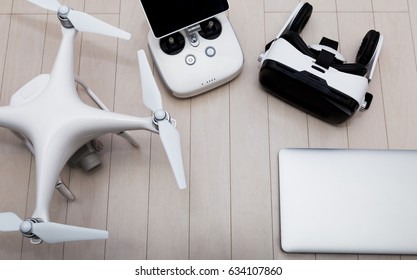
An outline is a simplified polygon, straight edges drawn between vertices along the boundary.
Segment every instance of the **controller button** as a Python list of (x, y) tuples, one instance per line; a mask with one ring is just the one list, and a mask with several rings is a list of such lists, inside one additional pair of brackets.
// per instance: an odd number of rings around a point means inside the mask
[(216, 50), (212, 47), (207, 47), (205, 51), (206, 55), (209, 57), (214, 57), (216, 53)]
[(195, 56), (193, 55), (187, 55), (185, 59), (185, 61), (188, 65), (192, 65), (195, 64), (196, 60)]

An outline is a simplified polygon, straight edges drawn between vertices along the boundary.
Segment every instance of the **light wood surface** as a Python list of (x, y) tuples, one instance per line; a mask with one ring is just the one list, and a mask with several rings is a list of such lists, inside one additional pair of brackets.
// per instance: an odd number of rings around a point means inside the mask
[[(228, 14), (245, 54), (244, 70), (235, 80), (209, 92), (189, 99), (179, 99), (172, 96), (155, 69), (155, 78), (161, 90), (164, 107), (177, 119), (188, 186), (186, 190), (178, 190), (158, 135), (140, 131), (131, 132), (140, 147), (135, 149), (123, 139), (111, 134), (100, 138), (106, 147), (100, 154), (104, 166), (90, 174), (66, 167), (61, 175), (76, 196), (76, 201), (68, 202), (56, 192), (53, 197), (50, 210), (52, 221), (109, 230), (109, 239), (105, 241), (88, 241), (59, 244), (32, 245), (18, 233), (0, 233), (0, 259), (401, 259), (412, 259), (416, 256), (383, 255), (287, 254), (280, 249), (278, 150), (285, 147), (317, 147), (417, 149), (417, 0), (392, 1), (388, 0), (310, 0), (315, 11), (301, 35), (307, 43), (318, 43), (323, 36), (338, 40), (341, 52), (353, 63), (363, 37), (369, 29), (376, 29), (385, 35), (384, 47), (369, 90), (375, 96), (369, 111), (359, 113), (345, 124), (338, 126), (328, 125), (284, 103), (263, 91), (258, 84), (258, 55), (284, 24), (298, 0), (228, 0), (231, 8)], [(78, 34), (75, 46), (75, 68), (77, 73), (100, 97), (108, 107), (117, 112), (140, 116), (151, 115), (143, 104), (136, 53), (137, 49), (145, 49), (148, 59), (152, 62), (146, 40), (149, 27), (137, 0), (70, 0), (60, 1), (133, 33), (130, 42), (92, 34)], [(0, 105), (7, 105), (11, 96), (24, 84), (41, 73), (49, 73), (60, 41), (59, 23), (54, 13), (48, 13), (23, 0), (2, 0), (0, 7)], [(35, 163), (23, 144), (6, 129), (0, 128), (0, 212), (11, 211), (28, 218), (34, 209), (35, 185)], [(84, 91), (80, 89), (80, 97), (91, 104)]]

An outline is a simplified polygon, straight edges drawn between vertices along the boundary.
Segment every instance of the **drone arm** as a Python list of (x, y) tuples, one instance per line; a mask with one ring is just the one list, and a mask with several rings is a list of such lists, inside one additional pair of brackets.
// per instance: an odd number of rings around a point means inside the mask
[(11, 130), (12, 131), (16, 131), (23, 132), (24, 122), (24, 118), (22, 117), (24, 113), (19, 107), (7, 106), (0, 106), (0, 127), (3, 127)]
[(109, 133), (113, 133), (117, 134), (122, 131), (139, 130), (146, 130), (154, 133), (158, 133), (158, 131), (153, 124), (152, 117), (138, 117), (116, 113), (110, 111), (106, 111), (94, 108), (93, 108), (91, 112), (91, 106), (90, 109), (89, 116), (83, 118), (83, 126), (82, 130), (91, 132), (90, 135), (95, 135), (93, 138), (97, 137), (103, 134)]
[(59, 153), (52, 149), (51, 152), (46, 153), (38, 152), (35, 157), (36, 161), (36, 206), (32, 217), (42, 219), (42, 221), (47, 222), (49, 221), (49, 209), (50, 203), (55, 186), (60, 173), (65, 163), (61, 161)]
[(75, 87), (74, 80), (75, 80), (74, 73), (74, 42), (77, 31), (73, 28), (67, 28), (61, 27), (62, 33), (62, 38), (60, 46), (52, 69), (50, 76), (50, 83), (60, 88), (69, 88), (75, 91)]

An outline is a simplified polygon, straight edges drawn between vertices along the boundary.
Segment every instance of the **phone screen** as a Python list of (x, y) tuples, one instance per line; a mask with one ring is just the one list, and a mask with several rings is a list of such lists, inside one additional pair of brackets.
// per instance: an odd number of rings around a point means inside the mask
[(168, 35), (192, 25), (198, 23), (225, 11), (229, 10), (229, 6), (227, 0), (183, 0), (179, 1), (169, 0), (140, 0), (141, 3), (146, 15), (149, 24), (156, 38), (160, 38)]

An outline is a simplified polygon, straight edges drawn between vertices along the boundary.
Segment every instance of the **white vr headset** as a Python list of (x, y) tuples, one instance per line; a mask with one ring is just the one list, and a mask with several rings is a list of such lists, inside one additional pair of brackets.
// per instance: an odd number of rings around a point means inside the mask
[(355, 63), (348, 63), (342, 54), (337, 52), (338, 42), (324, 37), (319, 44), (308, 46), (299, 35), (312, 14), (313, 8), (309, 3), (300, 3), (295, 9), (285, 25), (274, 40), (267, 45), (264, 52), (260, 55), (259, 60), (262, 64), (259, 74), (259, 82), (264, 89), (273, 95), (306, 112), (322, 120), (332, 124), (340, 124), (352, 117), (359, 110), (367, 110), (372, 102), (372, 94), (367, 93), (368, 85), (372, 78), (378, 58), (382, 48), (383, 40), (383, 35), (374, 30), (370, 30), (365, 36), (357, 54)]

